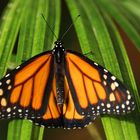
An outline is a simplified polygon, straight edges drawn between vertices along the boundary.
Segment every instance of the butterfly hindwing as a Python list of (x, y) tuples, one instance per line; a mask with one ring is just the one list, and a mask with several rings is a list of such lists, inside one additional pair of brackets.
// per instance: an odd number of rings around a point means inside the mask
[(61, 120), (62, 118), (59, 106), (57, 106), (57, 104), (56, 97), (57, 99), (56, 90), (56, 84), (55, 75), (53, 75), (53, 81), (49, 95), (51, 95), (48, 98), (48, 103), (44, 113), (41, 118), (37, 119), (32, 119), (34, 123), (48, 127), (48, 128), (53, 127), (60, 127), (62, 126), (61, 122), (62, 122)]
[[(19, 66), (14, 70), (7, 74), (0, 82), (0, 118), (4, 119), (9, 118), (32, 118), (41, 117), (43, 113), (44, 114), (47, 104), (48, 97), (51, 89), (48, 87), (51, 87), (53, 75), (53, 69), (54, 69), (52, 64), (53, 60), (53, 57), (50, 52), (46, 52), (32, 58), (26, 62)], [(46, 94), (43, 93), (48, 93)]]
[(85, 126), (86, 126), (96, 119), (96, 117), (98, 116), (94, 115), (91, 117), (92, 116), (87, 116), (80, 114), (79, 114), (77, 110), (73, 99), (72, 96), (71, 90), (69, 86), (67, 77), (65, 77), (65, 94), (66, 92), (65, 101), (63, 112), (63, 114), (64, 128), (70, 129), (70, 128), (74, 129), (79, 128), (79, 129), (84, 127)]
[(67, 51), (65, 58), (65, 69), (72, 96), (76, 109), (80, 115), (81, 114), (91, 116), (102, 114), (111, 114), (109, 113), (118, 114), (123, 114), (129, 112), (134, 109), (135, 105), (134, 106), (134, 102), (130, 93), (123, 85), (118, 79), (105, 69), (96, 63), (76, 52), (72, 51)]
[(81, 128), (87, 125), (93, 121), (96, 117), (96, 115), (92, 116), (93, 117), (89, 116), (80, 115), (77, 111), (75, 107), (75, 106), (71, 93), (67, 80), (66, 76), (64, 79), (64, 80), (65, 100), (64, 99), (63, 109), (61, 110), (59, 105), (57, 103), (56, 85), (56, 81), (54, 77), (53, 82), (53, 83), (48, 102), (48, 107), (47, 105), (46, 111), (42, 117), (40, 118), (36, 118), (31, 120), (36, 124), (41, 125), (42, 125), (48, 128), (56, 128), (61, 127), (69, 129)]

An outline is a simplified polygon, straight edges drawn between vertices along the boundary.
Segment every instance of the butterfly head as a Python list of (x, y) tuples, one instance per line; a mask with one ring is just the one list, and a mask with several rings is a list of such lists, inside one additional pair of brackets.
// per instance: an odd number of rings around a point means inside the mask
[(59, 51), (60, 52), (64, 52), (65, 50), (63, 46), (63, 42), (61, 41), (55, 41), (54, 45), (55, 44), (53, 51), (54, 52), (58, 52)]
[(59, 40), (58, 40), (54, 42), (55, 45), (59, 45), (58, 46), (63, 44), (63, 42)]
[(64, 46), (63, 48), (63, 43), (61, 41), (57, 41), (53, 44), (55, 44), (53, 51), (54, 56), (55, 54), (56, 62), (61, 63), (62, 61), (63, 55), (65, 51)]

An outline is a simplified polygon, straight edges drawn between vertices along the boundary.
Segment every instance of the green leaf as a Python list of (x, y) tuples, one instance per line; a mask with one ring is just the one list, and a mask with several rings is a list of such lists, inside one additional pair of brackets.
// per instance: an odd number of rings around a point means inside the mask
[(98, 0), (100, 1), (95, 1), (97, 2), (99, 7), (101, 7), (102, 10), (103, 8), (105, 12), (106, 12), (114, 18), (117, 23), (121, 26), (128, 36), (133, 42), (139, 51), (140, 45), (140, 36), (139, 34), (133, 25), (131, 25), (131, 24), (126, 17), (121, 11), (120, 9), (119, 11), (119, 6), (120, 6), (122, 5), (118, 5), (117, 2), (110, 0), (103, 1), (105, 0), (103, 0)]
[[(83, 0), (65, 0), (71, 17), (73, 22), (79, 13), (82, 16), (74, 23), (75, 29), (82, 52), (95, 61), (104, 66), (126, 84), (135, 96), (137, 106), (136, 111), (128, 115), (115, 117), (116, 116), (103, 115), (101, 118), (107, 140), (136, 140), (140, 138), (140, 124), (139, 119), (140, 105), (140, 101), (136, 84), (131, 68), (130, 63), (117, 27), (113, 20), (123, 29), (139, 50), (140, 43), (139, 36), (140, 29), (139, 25), (140, 23), (138, 1), (132, 1), (96, 0), (87, 0), (86, 2)], [(42, 12), (57, 37), (59, 35), (61, 9), (63, 12), (62, 16), (68, 16), (65, 12), (65, 6), (64, 1), (61, 7), (61, 0), (40, 0), (36, 1), (30, 0), (10, 0), (2, 13), (2, 17), (0, 19), (0, 74), (1, 78), (6, 72), (7, 67), (12, 70), (13, 68), (37, 54), (44, 51), (49, 50), (53, 47), (53, 43), (56, 39), (41, 16)], [(43, 138), (44, 128), (32, 125), (32, 123), (26, 120), (14, 120), (9, 123), (7, 132), (4, 132), (0, 138), (5, 139), (4, 135), (7, 135), (7, 140), (42, 140)], [(89, 132), (93, 137), (94, 140), (96, 135), (101, 139), (100, 135), (96, 130), (96, 134), (92, 127), (88, 127)], [(0, 121), (0, 129), (7, 130), (7, 122)], [(66, 30), (68, 21), (62, 20), (61, 30)], [(75, 44), (75, 36), (71, 39), (68, 37), (66, 44)], [(70, 49), (74, 50), (76, 47), (71, 45)]]
[(0, 63), (1, 61), (0, 70), (0, 77), (6, 72), (7, 62), (9, 61), (10, 57), (10, 55), (14, 46), (14, 42), (15, 43), (19, 28), (24, 11), (27, 4), (27, 2), (24, 2), (19, 0), (15, 1), (11, 0), (8, 5), (6, 11), (5, 9), (5, 13), (3, 13), (2, 18), (3, 19), (1, 25), (2, 27), (0, 29), (0, 49)]
[(140, 3), (138, 0), (137, 2), (131, 1), (123, 1), (122, 4), (129, 12), (129, 13), (133, 13), (135, 15), (139, 18), (140, 18), (140, 8), (139, 7)]

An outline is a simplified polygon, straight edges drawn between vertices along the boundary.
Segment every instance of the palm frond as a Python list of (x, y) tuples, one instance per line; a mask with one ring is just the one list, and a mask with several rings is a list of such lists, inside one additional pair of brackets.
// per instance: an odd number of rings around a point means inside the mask
[[(67, 15), (63, 10), (68, 8), (67, 12), (70, 13), (70, 17), (74, 21), (77, 15), (81, 15), (80, 19), (78, 19), (74, 25), (75, 30), (78, 40), (79, 45), (83, 53), (88, 55), (86, 56), (104, 66), (126, 84), (135, 96), (137, 107), (134, 113), (123, 116), (102, 116), (101, 119), (104, 130), (105, 131), (106, 139), (111, 140), (138, 140), (140, 137), (140, 124), (139, 120), (140, 104), (140, 99), (136, 83), (124, 45), (123, 41), (118, 30), (118, 26), (126, 33), (129, 38), (135, 45), (139, 51), (140, 45), (140, 11), (138, 6), (140, 3), (138, 0), (133, 1), (127, 0), (123, 1), (111, 0), (87, 0), (86, 2), (83, 0), (66, 0), (61, 2), (60, 0), (40, 0), (36, 1), (30, 0), (10, 0), (5, 8), (2, 12), (0, 19), (0, 78), (6, 73), (7, 68), (11, 69), (35, 55), (52, 48), (53, 43), (56, 39), (41, 16), (43, 14), (56, 35), (59, 36), (61, 8), (64, 16)], [(6, 132), (1, 135), (2, 140), (6, 140), (5, 134), (8, 140), (31, 140), (29, 139), (39, 140), (43, 139), (44, 128), (32, 125), (32, 123), (25, 120), (13, 120), (8, 124), (5, 122), (0, 121), (0, 131), (5, 125)], [(71, 39), (67, 39), (66, 44), (70, 44), (70, 45), (71, 49), (76, 49), (71, 44), (75, 44), (76, 36)], [(62, 28), (66, 29), (68, 21), (62, 21), (61, 26)], [(88, 128), (90, 134), (94, 133), (92, 127)], [(101, 139), (98, 133), (96, 133), (100, 138)], [(92, 135), (94, 140), (94, 135)]]

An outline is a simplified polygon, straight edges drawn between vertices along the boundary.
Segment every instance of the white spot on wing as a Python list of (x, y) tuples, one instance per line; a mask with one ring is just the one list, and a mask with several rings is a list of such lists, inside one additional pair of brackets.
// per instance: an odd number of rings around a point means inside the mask
[(100, 109), (100, 106), (97, 106), (97, 109)]
[(130, 110), (132, 108), (129, 107), (126, 109)]
[(10, 76), (10, 74), (8, 74), (4, 77), (6, 77)]
[(127, 90), (126, 93), (129, 94), (130, 94), (129, 90)]
[(17, 66), (16, 69), (19, 69), (20, 67), (21, 66)]
[(103, 81), (103, 83), (106, 87), (107, 84), (106, 81)]
[(101, 106), (104, 106), (104, 103), (101, 103)]
[(81, 113), (84, 114), (84, 112)]
[(99, 65), (95, 62), (93, 63), (97, 66)]
[(129, 101), (127, 99), (126, 104), (127, 105), (129, 105)]
[(125, 105), (123, 103), (121, 107), (124, 109), (125, 107)]
[(108, 108), (112, 107), (111, 106), (108, 102), (107, 107)]
[(116, 80), (116, 77), (115, 76), (111, 76), (112, 81), (113, 80)]
[(118, 113), (119, 113), (119, 110), (115, 111)]
[(114, 91), (116, 87), (114, 83), (111, 83), (111, 87), (112, 91)]
[(4, 95), (3, 94), (3, 90), (1, 88), (0, 90), (0, 96)]
[(12, 114), (8, 114), (8, 117), (12, 116), (10, 115)]
[(7, 112), (11, 112), (11, 108), (7, 108)]
[(104, 74), (103, 77), (105, 79), (107, 79), (107, 75)]
[(9, 79), (5, 82), (8, 84), (10, 84), (11, 80)]
[(10, 84), (8, 87), (8, 89), (9, 91), (12, 87)]
[(128, 95), (127, 98), (129, 101), (131, 99), (131, 95)]
[(116, 109), (119, 109), (119, 106), (116, 106)]
[(22, 110), (20, 109), (18, 109), (18, 112), (22, 112)]
[(110, 109), (108, 109), (107, 112), (110, 113)]
[(2, 98), (1, 101), (1, 106), (6, 106), (7, 104), (7, 102), (5, 98)]
[(104, 68), (104, 72), (108, 73), (107, 72), (109, 71), (105, 69)]
[(13, 109), (16, 109), (16, 106), (14, 106)]
[(115, 101), (115, 97), (113, 92), (111, 93), (110, 94), (109, 99), (111, 102)]
[(104, 107), (102, 111), (103, 111), (104, 113), (105, 109)]
[(119, 86), (118, 82), (114, 82), (115, 86), (118, 87)]

